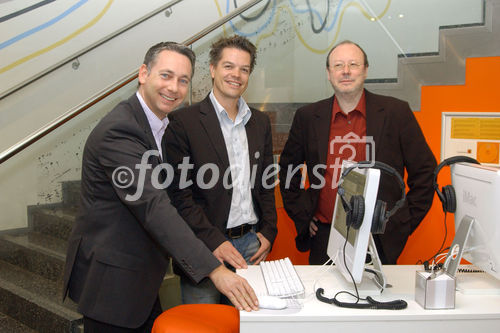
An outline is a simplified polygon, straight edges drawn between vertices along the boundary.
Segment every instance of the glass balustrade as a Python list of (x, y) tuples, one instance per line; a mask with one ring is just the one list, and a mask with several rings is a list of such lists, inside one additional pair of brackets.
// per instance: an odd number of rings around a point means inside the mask
[[(361, 45), (368, 55), (369, 65), (366, 87), (372, 91), (408, 100), (413, 110), (418, 111), (420, 107), (420, 86), (427, 84), (443, 84), (457, 79), (456, 57), (463, 60), (462, 56), (446, 50), (451, 45), (443, 45), (442, 31), (455, 31), (467, 27), (483, 25), (485, 8), (483, 0), (448, 0), (440, 1), (430, 0), (418, 1), (384, 0), (326, 1), (268, 0), (237, 17), (192, 45), (198, 57), (193, 85), (192, 101), (197, 102), (204, 98), (211, 89), (211, 80), (209, 72), (208, 53), (211, 43), (221, 36), (236, 34), (248, 37), (258, 48), (257, 65), (250, 77), (249, 85), (244, 97), (250, 105), (269, 114), (273, 124), (274, 151), (278, 154), (286, 141), (294, 112), (299, 106), (332, 96), (333, 91), (326, 75), (326, 56), (332, 46), (343, 40), (351, 40)], [(467, 42), (460, 41), (456, 48), (467, 48)], [(223, 7), (221, 12), (228, 12), (228, 7)], [(440, 53), (448, 51), (447, 55)]]
[[(249, 85), (244, 97), (250, 105), (268, 114), (272, 122), (274, 151), (277, 157), (286, 141), (295, 110), (302, 105), (332, 96), (333, 91), (326, 77), (325, 64), (328, 51), (335, 43), (348, 39), (359, 43), (367, 52), (370, 65), (367, 83), (368, 89), (408, 100), (415, 111), (419, 110), (420, 86), (427, 84), (436, 84), (456, 79), (455, 71), (449, 70), (448, 76), (428, 70), (429, 65), (450, 68), (449, 59), (461, 58), (459, 54), (442, 54), (444, 46), (448, 50), (452, 46), (443, 44), (443, 33), (483, 25), (486, 9), (484, 0), (429, 0), (413, 1), (391, 0), (328, 1), (310, 0), (268, 0), (260, 3), (197, 41), (191, 46), (197, 55), (197, 60), (190, 99), (194, 103), (201, 101), (209, 93), (212, 84), (209, 71), (208, 52), (212, 43), (222, 36), (237, 34), (248, 37), (258, 48), (257, 65), (250, 77)], [(48, 239), (47, 248), (64, 261), (64, 240), (70, 231), (78, 199), (82, 152), (87, 136), (100, 119), (118, 103), (133, 94), (137, 88), (138, 81), (134, 80), (4, 163), (0, 164), (0, 263), (6, 261), (15, 266), (17, 253), (22, 246), (37, 247), (36, 239)], [(14, 110), (10, 109), (9, 117), (19, 113), (22, 121), (17, 124), (21, 133), (32, 112), (36, 112), (37, 100), (30, 102), (28, 111), (14, 107), (27, 104), (13, 104)], [(218, 9), (213, 21), (225, 15), (243, 2), (215, 0), (210, 4)], [(26, 99), (36, 96), (44, 106), (47, 102), (42, 95), (30, 93), (24, 96), (22, 88), (17, 94)], [(181, 22), (186, 25), (197, 16), (186, 11)], [(118, 58), (114, 47), (108, 46), (106, 52)], [(77, 87), (80, 81), (59, 82)], [(169, 31), (163, 31), (161, 39), (169, 39)], [(191, 11), (197, 9), (191, 0)], [(132, 39), (127, 42), (132, 48), (134, 43)], [(148, 48), (142, 46), (141, 55)], [(141, 60), (136, 58), (137, 68)], [(457, 49), (465, 47), (457, 44)], [(51, 250), (50, 240), (54, 245)]]
[[(344, 39), (356, 41), (366, 49), (370, 63), (368, 81), (369, 89), (388, 91), (397, 97), (416, 96), (420, 93), (416, 87), (436, 78), (427, 78), (417, 71), (431, 60), (444, 64), (447, 60), (440, 53), (440, 34), (445, 26), (450, 29), (483, 24), (484, 2), (479, 0), (449, 0), (412, 2), (391, 0), (325, 1), (270, 0), (262, 2), (195, 42), (192, 47), (197, 55), (195, 75), (193, 79), (191, 101), (198, 102), (206, 96), (211, 88), (208, 59), (209, 46), (221, 36), (236, 34), (247, 36), (258, 48), (257, 65), (250, 78), (249, 86), (244, 96), (248, 103), (260, 110), (268, 113), (272, 121), (275, 154), (279, 154), (285, 142), (294, 112), (299, 106), (330, 96), (333, 91), (326, 77), (325, 66), (326, 55), (331, 46)], [(63, 200), (61, 182), (79, 179), (81, 153), (87, 136), (99, 118), (136, 89), (136, 83), (130, 83), (98, 103), (82, 114), (0, 166), (0, 187), (2, 191), (0, 198), (0, 230), (25, 228), (29, 225), (25, 207), (48, 204), (54, 204)], [(405, 70), (419, 80), (411, 87), (398, 87), (398, 71), (399, 67), (409, 67)], [(234, 4), (217, 2), (220, 17), (235, 9)], [(409, 59), (420, 60), (424, 65), (411, 67), (403, 61)], [(394, 85), (392, 90), (386, 86), (388, 82)]]
[[(195, 42), (192, 46), (197, 55), (195, 75), (193, 80), (191, 100), (197, 102), (204, 98), (211, 89), (208, 59), (209, 46), (221, 36), (235, 34), (246, 36), (258, 47), (257, 65), (250, 78), (249, 86), (244, 96), (249, 104), (268, 114), (272, 121), (275, 154), (279, 154), (285, 142), (294, 112), (299, 106), (330, 96), (333, 92), (326, 77), (325, 66), (326, 54), (333, 44), (345, 39), (356, 41), (366, 49), (370, 63), (368, 81), (372, 90), (377, 91), (377, 82), (387, 91), (387, 82), (395, 84), (393, 93), (397, 98), (419, 93), (398, 86), (398, 67), (409, 66), (400, 59), (418, 59), (425, 64), (429, 57), (442, 63), (447, 61), (440, 54), (440, 33), (444, 27), (452, 28), (482, 24), (484, 7), (483, 0), (449, 0), (412, 2), (391, 0), (357, 1), (312, 1), (271, 0), (262, 2)], [(79, 179), (82, 149), (87, 136), (100, 117), (110, 110), (114, 105), (134, 92), (137, 85), (134, 81), (99, 102), (82, 114), (0, 166), (0, 210), (0, 230), (22, 229), (28, 227), (27, 207), (57, 203), (63, 200), (62, 182)], [(224, 15), (235, 8), (234, 3), (227, 7), (219, 0), (219, 15)], [(414, 66), (407, 69), (417, 78), (423, 78), (414, 85), (425, 84), (425, 80)]]

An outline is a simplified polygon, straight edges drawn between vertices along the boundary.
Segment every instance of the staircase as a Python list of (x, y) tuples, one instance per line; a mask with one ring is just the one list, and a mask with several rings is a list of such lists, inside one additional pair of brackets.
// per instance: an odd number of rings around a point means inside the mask
[(34, 206), (28, 208), (29, 224), (28, 229), (0, 233), (0, 332), (16, 333), (21, 332), (83, 332), (82, 316), (77, 312), (75, 303), (68, 299), (62, 302), (62, 277), (68, 238), (75, 218), (80, 189), (80, 181), (62, 183), (63, 202), (57, 204)]
[(414, 54), (406, 57), (400, 56), (398, 64), (398, 76), (396, 82), (386, 82), (375, 80), (369, 80), (365, 86), (371, 91), (380, 94), (393, 96), (408, 101), (412, 110), (420, 110), (421, 86), (450, 85), (459, 85), (465, 83), (465, 58), (478, 57), (500, 56), (499, 46), (500, 42), (500, 21), (493, 18), (500, 16), (500, 0), (485, 0), (484, 22), (480, 24), (463, 25), (440, 27), (439, 40), (439, 52), (434, 54)]

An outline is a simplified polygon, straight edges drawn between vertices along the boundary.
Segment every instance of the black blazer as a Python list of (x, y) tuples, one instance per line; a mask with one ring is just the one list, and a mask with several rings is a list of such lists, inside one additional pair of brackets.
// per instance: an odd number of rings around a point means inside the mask
[[(102, 119), (89, 136), (84, 149), (82, 168), (81, 209), (70, 238), (64, 274), (64, 298), (68, 292), (69, 297), (78, 303), (78, 310), (84, 315), (96, 320), (123, 327), (136, 328), (144, 323), (151, 311), (166, 271), (167, 255), (172, 256), (189, 277), (198, 282), (221, 264), (194, 234), (172, 205), (165, 190), (154, 188), (151, 178), (152, 170), (161, 163), (160, 158), (152, 156), (148, 160), (152, 167), (146, 171), (143, 182), (136, 164), (140, 164), (145, 151), (157, 149), (148, 121), (135, 94), (127, 100), (121, 103)], [(132, 173), (133, 179), (129, 187), (117, 186), (115, 171), (127, 167)], [(130, 201), (125, 196), (133, 195), (143, 183), (143, 192), (138, 200)], [(120, 179), (130, 179), (130, 173), (127, 178), (122, 175)]]
[[(432, 205), (433, 195), (433, 172), (436, 166), (436, 161), (407, 102), (391, 97), (373, 94), (365, 90), (366, 95), (366, 116), (367, 136), (372, 136), (375, 142), (375, 159), (391, 166), (403, 176), (406, 169), (409, 190), (405, 204), (388, 222), (385, 233), (378, 236), (386, 258), (386, 263), (395, 264), (406, 243), (408, 237), (417, 227)], [(312, 171), (314, 166), (319, 164), (326, 165), (327, 159), (329, 134), (334, 96), (305, 106), (296, 111), (289, 136), (280, 158), (280, 187), (285, 209), (295, 224), (298, 235), (296, 239), (297, 249), (307, 251), (309, 247), (309, 223), (316, 211), (320, 190), (311, 188), (306, 190), (300, 189), (300, 174), (298, 173), (293, 177), (289, 188), (285, 187), (286, 173), (282, 170), (287, 170), (289, 165), (295, 167), (306, 162), (309, 184), (320, 184), (320, 180)], [(401, 191), (396, 181), (382, 172), (379, 188), (378, 199), (386, 201), (390, 210), (401, 196)], [(325, 169), (319, 169), (323, 175)]]
[[(188, 223), (199, 238), (213, 251), (222, 243), (227, 240), (225, 234), (232, 196), (232, 190), (223, 188), (223, 174), (229, 167), (229, 159), (220, 124), (208, 95), (202, 102), (169, 114), (170, 122), (164, 136), (163, 144), (167, 162), (174, 167), (174, 179), (168, 191), (173, 204), (178, 210), (180, 214)], [(263, 180), (263, 172), (268, 168), (267, 174), (272, 175), (273, 156), (271, 126), (269, 119), (265, 114), (255, 109), (251, 109), (251, 117), (245, 126), (248, 144), (251, 172), (255, 172), (255, 180), (251, 192), (254, 206), (259, 220), (257, 228), (272, 244), (277, 234), (277, 221), (274, 197), (274, 176)], [(209, 163), (215, 164), (220, 172), (214, 185), (207, 189), (201, 189), (195, 181), (200, 168)], [(189, 162), (193, 164), (193, 168), (187, 173), (187, 179), (193, 181), (193, 185), (182, 189), (178, 184), (182, 176), (177, 166), (182, 162), (184, 157), (189, 157)], [(208, 183), (214, 175), (209, 171), (205, 173), (204, 182)]]

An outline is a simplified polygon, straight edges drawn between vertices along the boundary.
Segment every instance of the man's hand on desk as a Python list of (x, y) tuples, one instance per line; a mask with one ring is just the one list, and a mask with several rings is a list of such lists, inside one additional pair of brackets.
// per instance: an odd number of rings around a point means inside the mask
[(220, 265), (210, 273), (209, 277), (212, 281), (217, 289), (227, 297), (237, 309), (248, 311), (258, 311), (258, 300), (253, 290), (246, 280), (229, 270), (224, 265)]
[(226, 262), (227, 263), (236, 269), (247, 269), (247, 264), (245, 260), (239, 252), (234, 247), (229, 241), (225, 241), (220, 245), (213, 251), (214, 256), (222, 263)]
[(256, 253), (250, 259), (251, 262), (256, 265), (260, 263), (261, 261), (265, 260), (271, 248), (271, 243), (259, 232), (256, 233), (261, 245), (260, 246)]

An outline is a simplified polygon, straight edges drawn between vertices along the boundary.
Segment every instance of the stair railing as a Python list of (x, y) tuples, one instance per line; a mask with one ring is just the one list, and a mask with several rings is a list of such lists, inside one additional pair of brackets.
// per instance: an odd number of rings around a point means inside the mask
[(184, 0), (173, 0), (166, 4), (147, 14), (131, 23), (112, 33), (107, 36), (72, 55), (45, 70), (33, 77), (1, 93), (0, 94), (0, 100), (12, 94), (26, 86), (49, 74), (58, 69), (77, 58), (93, 50), (119, 35), (133, 28), (143, 22), (163, 11), (167, 10), (177, 4)]
[[(117, 82), (91, 98), (86, 102), (68, 111), (12, 146), (0, 153), (0, 164), (6, 161), (45, 136), (85, 111), (103, 99), (110, 95), (137, 78), (138, 74), (138, 70), (135, 71), (125, 76)], [(264, 0), (254, 0), (248, 2), (232, 11), (228, 14), (186, 40), (182, 44), (189, 46), (231, 20), (245, 11), (263, 1)], [(183, 0), (177, 0), (168, 5), (169, 7)], [(85, 52), (89, 52), (88, 48)], [(92, 46), (96, 47), (97, 45)]]

